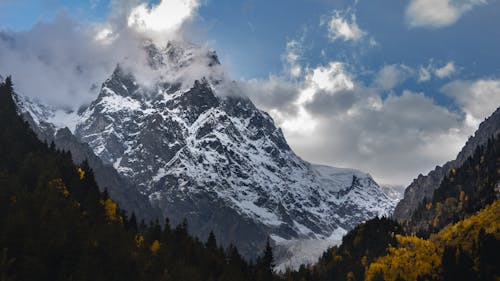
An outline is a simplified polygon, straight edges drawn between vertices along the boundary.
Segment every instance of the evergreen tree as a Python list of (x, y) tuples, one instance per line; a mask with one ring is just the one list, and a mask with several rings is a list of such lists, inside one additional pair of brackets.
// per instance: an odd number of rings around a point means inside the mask
[(274, 259), (273, 250), (270, 242), (270, 238), (268, 236), (266, 243), (262, 258), (262, 266), (267, 270), (268, 270), (272, 271), (275, 265), (274, 263)]
[(210, 231), (208, 238), (205, 244), (205, 247), (211, 250), (216, 250), (217, 248), (217, 244), (215, 236), (213, 232), (214, 231)]

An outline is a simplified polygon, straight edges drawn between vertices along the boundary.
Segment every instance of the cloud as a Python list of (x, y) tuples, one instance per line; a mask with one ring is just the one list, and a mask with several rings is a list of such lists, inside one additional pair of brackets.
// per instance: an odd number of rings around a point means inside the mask
[(299, 62), (303, 51), (302, 48), (302, 39), (300, 40), (291, 40), (287, 42), (286, 47), (285, 53), (283, 57), (285, 64), (285, 69), (288, 74), (291, 78), (299, 78), (302, 74), (302, 67)]
[(160, 33), (177, 33), (178, 31), (184, 23), (193, 17), (200, 4), (198, 0), (162, 0), (158, 5), (150, 7), (145, 3), (138, 5), (132, 9), (127, 19), (129, 27), (134, 28), (143, 33), (149, 32)]
[(458, 80), (447, 84), (440, 90), (446, 95), (454, 99), (455, 103), (466, 113), (466, 120), (469, 126), (476, 127), (498, 107), (500, 106), (500, 80), (486, 79), (481, 79), (476, 81), (470, 81)]
[(435, 70), (435, 75), (440, 78), (445, 78), (451, 76), (456, 70), (454, 62), (448, 62), (447, 64), (442, 67)]
[(440, 67), (437, 67), (432, 59), (431, 59), (427, 66), (419, 66), (417, 81), (421, 82), (425, 82), (429, 81), (434, 77), (441, 79), (449, 78), (455, 74), (459, 69), (452, 60)]
[[(60, 12), (52, 22), (39, 22), (28, 31), (0, 31), (0, 72), (4, 75), (12, 74), (17, 90), (24, 95), (58, 106), (74, 108), (88, 103), (94, 99), (100, 89), (100, 85), (119, 63), (126, 69), (133, 70), (139, 81), (145, 86), (150, 86), (152, 81), (162, 76), (166, 79), (177, 79), (183, 74), (190, 79), (194, 75), (206, 73), (208, 63), (202, 60), (177, 73), (169, 73), (153, 70), (149, 65), (147, 56), (143, 49), (146, 42), (151, 39), (159, 46), (163, 46), (167, 40), (182, 40), (184, 33), (183, 26), (193, 18), (199, 5), (197, 1), (171, 0), (164, 0), (151, 7), (134, 0), (112, 0), (111, 5), (111, 12), (107, 21), (103, 23), (82, 23), (73, 19), (64, 12)], [(156, 24), (160, 17), (171, 18), (163, 24)], [(180, 12), (171, 19), (172, 11)], [(199, 52), (207, 52), (207, 48), (202, 48)]]
[[(397, 92), (392, 89), (410, 77), (418, 78), (420, 73), (404, 65), (398, 64), (384, 66), (374, 74), (367, 86), (347, 71), (348, 67), (344, 62), (334, 62), (304, 69), (304, 78), (283, 90), (275, 101), (273, 92), (262, 88), (258, 90), (262, 81), (254, 84), (255, 88), (251, 98), (262, 108), (270, 112), (276, 122), (282, 129), (291, 147), (308, 161), (336, 166), (353, 167), (370, 173), (381, 183), (408, 185), (419, 172), (425, 173), (434, 167), (454, 158), (467, 139), (477, 128), (478, 122), (469, 120), (481, 120), (492, 112), (500, 103), (500, 82), (491, 80), (467, 81), (454, 81), (441, 90), (451, 97), (460, 110), (455, 111), (439, 104), (424, 93), (406, 90)], [(293, 86), (297, 89), (287, 96), (286, 91), (292, 91)], [(428, 71), (430, 75), (434, 75), (435, 68)], [(387, 97), (387, 88), (392, 90)]]
[(402, 83), (413, 75), (413, 70), (410, 68), (402, 64), (394, 64), (390, 65), (385, 65), (377, 74), (374, 81), (374, 86), (382, 90), (388, 90), (392, 89), (398, 85)]
[[(350, 89), (339, 91), (332, 95), (322, 91), (316, 92), (313, 98), (302, 106), (307, 113), (297, 117), (306, 119), (298, 124), (313, 122), (314, 126), (307, 133), (301, 134), (296, 130), (289, 131), (289, 126), (284, 126), (284, 132), (291, 144), (300, 155), (306, 155), (309, 161), (339, 166), (354, 167), (371, 173), (379, 182), (395, 184), (409, 184), (418, 171), (425, 171), (452, 158), (459, 150), (473, 129), (464, 125), (463, 116), (437, 104), (422, 93), (406, 91), (399, 95), (391, 94), (385, 100), (377, 89), (364, 87), (359, 82), (355, 82), (355, 86)], [(314, 141), (309, 137), (314, 134)], [(308, 120), (308, 115), (313, 117)]]
[(268, 110), (274, 110), (286, 113), (296, 113), (296, 110), (293, 104), (293, 102), (297, 97), (299, 93), (299, 85), (279, 77), (271, 75), (268, 79), (255, 79), (239, 81), (237, 83), (239, 87), (239, 91), (252, 99), (257, 106), (261, 108), (265, 108)]
[(364, 37), (367, 33), (361, 30), (356, 21), (356, 16), (354, 12), (349, 9), (345, 12), (338, 11), (334, 11), (334, 14), (328, 22), (328, 36), (331, 41), (335, 41), (341, 39), (344, 41), (357, 41)]
[(101, 47), (94, 37), (94, 29), (89, 26), (82, 26), (74, 21), (62, 12), (51, 23), (39, 23), (30, 30), (23, 32), (4, 33), (0, 40), (0, 73), (11, 74), (16, 85), (16, 90), (25, 95), (43, 99), (49, 102), (65, 106), (71, 102), (82, 103), (89, 101), (96, 93), (92, 88), (102, 83), (102, 79), (112, 71), (114, 66), (110, 62), (123, 50), (117, 49), (112, 52), (104, 46)]
[(356, 101), (356, 97), (352, 91), (346, 90), (339, 91), (333, 94), (330, 92), (322, 90), (316, 92), (314, 98), (304, 104), (305, 109), (309, 112), (316, 116), (330, 116), (341, 113), (346, 113), (353, 106)]
[(432, 75), (428, 68), (421, 66), (419, 69), (419, 74), (418, 81), (421, 82), (425, 82), (430, 80), (432, 76)]
[(487, 0), (412, 0), (406, 10), (406, 18), (407, 24), (411, 27), (424, 27), (439, 28), (451, 25), (457, 21), (464, 14), (476, 6), (487, 4)]

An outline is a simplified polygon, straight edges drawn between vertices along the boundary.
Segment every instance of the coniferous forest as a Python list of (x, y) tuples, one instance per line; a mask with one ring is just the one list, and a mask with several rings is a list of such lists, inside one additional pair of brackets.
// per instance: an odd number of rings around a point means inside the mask
[(477, 149), (464, 165), (451, 171), (434, 194), (433, 198), (423, 203), (408, 223), (401, 225), (388, 218), (376, 218), (360, 225), (346, 235), (341, 245), (325, 252), (317, 264), (284, 273), (273, 273), (273, 254), (270, 242), (255, 261), (246, 261), (232, 245), (226, 249), (219, 247), (215, 236), (211, 234), (206, 242), (188, 235), (188, 221), (174, 227), (167, 223), (137, 221), (135, 215), (123, 212), (106, 192), (100, 192), (88, 164), (73, 165), (70, 153), (57, 150), (54, 144), (41, 143), (19, 115), (12, 99), (14, 92), (11, 78), (0, 85), (0, 238), (0, 280), (222, 280), (410, 280), (500, 280), (500, 265), (497, 255), (500, 251), (500, 203), (496, 196), (500, 173), (500, 138), (491, 139), (486, 146)]

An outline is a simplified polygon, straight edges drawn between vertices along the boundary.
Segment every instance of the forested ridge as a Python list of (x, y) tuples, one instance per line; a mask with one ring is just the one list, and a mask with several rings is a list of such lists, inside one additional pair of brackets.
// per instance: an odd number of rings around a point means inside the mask
[(12, 97), (14, 92), (11, 78), (0, 85), (0, 229), (0, 281), (15, 280), (243, 280), (276, 280), (305, 281), (350, 280), (500, 280), (500, 267), (497, 255), (500, 251), (500, 202), (498, 198), (500, 167), (500, 138), (492, 138), (485, 146), (481, 147), (460, 167), (451, 171), (430, 199), (420, 205), (410, 221), (402, 225), (389, 218), (376, 218), (359, 225), (345, 236), (341, 245), (327, 250), (315, 265), (302, 266), (299, 270), (273, 274), (273, 254), (269, 242), (257, 260), (252, 262), (244, 260), (235, 247), (220, 248), (213, 233), (203, 242), (189, 235), (187, 222), (172, 227), (167, 220), (163, 225), (158, 222), (138, 222), (134, 215), (124, 213), (106, 192), (100, 192), (91, 170), (85, 162), (78, 165), (73, 165), (70, 153), (57, 150), (53, 144), (42, 143), (18, 115)]

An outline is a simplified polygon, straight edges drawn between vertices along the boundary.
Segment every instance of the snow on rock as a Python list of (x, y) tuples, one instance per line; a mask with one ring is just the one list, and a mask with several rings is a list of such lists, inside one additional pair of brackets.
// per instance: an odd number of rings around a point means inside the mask
[[(289, 147), (282, 133), (268, 114), (256, 108), (252, 102), (241, 93), (230, 95), (217, 93), (224, 82), (218, 74), (200, 77), (191, 84), (183, 84), (190, 79), (158, 80), (155, 87), (141, 87), (134, 76), (118, 66), (110, 78), (105, 81), (97, 99), (77, 115), (61, 115), (42, 106), (35, 107), (25, 104), (24, 108), (37, 118), (59, 126), (65, 122), (80, 140), (88, 144), (104, 162), (113, 166), (121, 175), (132, 183), (176, 225), (187, 217), (191, 233), (204, 239), (212, 229), (224, 246), (234, 243), (247, 258), (258, 255), (269, 235), (282, 250), (281, 269), (317, 259), (323, 250), (338, 243), (343, 232), (370, 218), (389, 214), (395, 205), (368, 174), (356, 170), (313, 165), (301, 159)], [(220, 64), (214, 52), (199, 52), (194, 46), (171, 43), (161, 50), (151, 45), (146, 46), (152, 68), (165, 73), (189, 68), (195, 62), (210, 68)]]
[(308, 265), (316, 263), (325, 250), (334, 246), (340, 245), (342, 241), (342, 237), (348, 232), (339, 226), (328, 238), (322, 239), (294, 239), (288, 240), (273, 236), (270, 237), (275, 241), (275, 249), (277, 258), (276, 265), (274, 269), (278, 272), (285, 272), (289, 269), (297, 270), (302, 265)]

